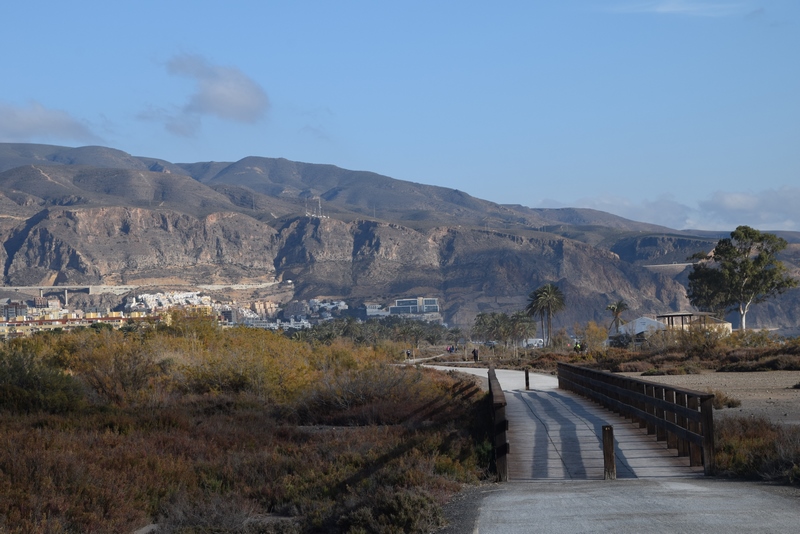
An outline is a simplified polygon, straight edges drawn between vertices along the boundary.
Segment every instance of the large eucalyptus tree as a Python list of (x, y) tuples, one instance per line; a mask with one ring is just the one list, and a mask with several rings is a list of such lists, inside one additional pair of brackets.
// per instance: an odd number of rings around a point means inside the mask
[(704, 311), (721, 312), (737, 310), (740, 318), (739, 330), (746, 330), (746, 315), (752, 305), (762, 302), (798, 285), (798, 281), (789, 275), (786, 268), (776, 255), (789, 245), (785, 240), (773, 234), (761, 232), (747, 226), (739, 226), (729, 237), (719, 240), (713, 252), (695, 254), (692, 258), (700, 261), (693, 266), (693, 271), (689, 274), (688, 297), (693, 305)]

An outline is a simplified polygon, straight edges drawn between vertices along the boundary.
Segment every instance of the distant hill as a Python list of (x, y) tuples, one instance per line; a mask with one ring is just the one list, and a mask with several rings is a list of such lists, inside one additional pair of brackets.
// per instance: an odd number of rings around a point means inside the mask
[[(493, 203), (457, 190), (397, 180), (374, 173), (272, 158), (248, 157), (236, 162), (173, 163), (102, 147), (75, 148), (28, 144), (0, 144), (0, 235), (4, 285), (88, 283), (147, 284), (234, 282), (292, 278), (298, 297), (331, 296), (388, 303), (396, 297), (427, 295), (441, 298), (448, 323), (468, 328), (478, 311), (517, 311), (525, 305), (527, 293), (544, 283), (555, 282), (564, 290), (569, 308), (557, 318), (562, 327), (589, 320), (608, 323), (606, 305), (623, 297), (631, 307), (628, 320), (640, 315), (689, 309), (684, 290), (686, 271), (649, 269), (650, 265), (683, 263), (693, 253), (712, 249), (719, 233), (679, 231), (587, 209), (539, 209)], [(787, 329), (796, 326), (799, 292), (794, 291), (767, 305), (758, 306), (747, 318), (752, 325)], [(791, 244), (784, 261), (800, 274), (800, 233), (781, 233)]]

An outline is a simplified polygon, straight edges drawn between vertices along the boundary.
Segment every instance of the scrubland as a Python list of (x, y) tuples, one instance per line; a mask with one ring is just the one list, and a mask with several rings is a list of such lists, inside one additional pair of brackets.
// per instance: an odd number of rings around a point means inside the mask
[(221, 329), (209, 319), (176, 315), (171, 325), (115, 331), (101, 328), (8, 341), (0, 350), (0, 531), (12, 533), (79, 532), (130, 532), (156, 522), (161, 532), (429, 532), (443, 522), (441, 507), (464, 484), (482, 481), (491, 467), (486, 396), (471, 380), (413, 367), (391, 365), (403, 349), (389, 341), (365, 346), (342, 340), (311, 344), (255, 329)]

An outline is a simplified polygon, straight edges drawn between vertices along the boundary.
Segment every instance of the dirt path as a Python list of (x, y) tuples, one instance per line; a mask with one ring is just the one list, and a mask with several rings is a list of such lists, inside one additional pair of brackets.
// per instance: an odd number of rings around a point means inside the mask
[(800, 383), (800, 371), (769, 371), (765, 372), (722, 373), (712, 372), (694, 375), (654, 376), (642, 376), (638, 373), (623, 373), (624, 375), (645, 380), (701, 391), (719, 390), (741, 401), (741, 406), (734, 408), (727, 408), (715, 411), (715, 417), (723, 417), (727, 415), (765, 416), (774, 422), (793, 424), (800, 424), (800, 389), (793, 389), (794, 385)]

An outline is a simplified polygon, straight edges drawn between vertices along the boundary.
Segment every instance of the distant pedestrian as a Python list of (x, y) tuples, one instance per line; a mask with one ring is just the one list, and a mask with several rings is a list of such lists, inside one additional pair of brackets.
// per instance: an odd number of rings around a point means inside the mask
[(472, 352), (474, 362), (478, 362), (479, 360), (479, 352), (477, 348), (474, 348)]
[(411, 358), (411, 351), (412, 350), (408, 349), (406, 351), (406, 358), (407, 360)]

